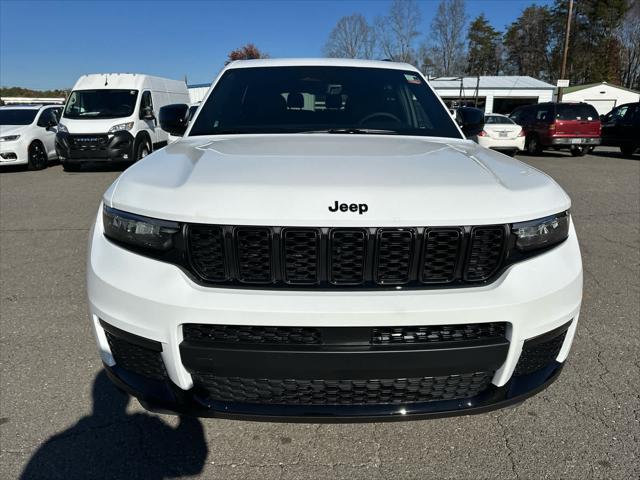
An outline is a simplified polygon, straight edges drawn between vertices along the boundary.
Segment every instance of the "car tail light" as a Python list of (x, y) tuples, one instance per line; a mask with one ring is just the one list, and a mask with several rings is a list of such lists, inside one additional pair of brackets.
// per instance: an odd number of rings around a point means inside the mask
[(479, 135), (477, 136), (482, 137), (487, 136), (487, 132), (483, 130), (477, 134)]
[(550, 125), (549, 123), (548, 130), (551, 131), (555, 131), (556, 129), (556, 125), (555, 123), (551, 123)]
[(518, 137), (524, 137), (525, 135), (525, 133), (523, 129), (522, 128), (518, 134)]

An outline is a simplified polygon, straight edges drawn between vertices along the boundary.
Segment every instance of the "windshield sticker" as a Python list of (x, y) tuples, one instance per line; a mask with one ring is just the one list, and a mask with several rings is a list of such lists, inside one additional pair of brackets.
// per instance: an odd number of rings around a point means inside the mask
[(421, 84), (421, 79), (416, 75), (408, 74), (404, 74), (405, 77), (408, 83), (415, 84)]

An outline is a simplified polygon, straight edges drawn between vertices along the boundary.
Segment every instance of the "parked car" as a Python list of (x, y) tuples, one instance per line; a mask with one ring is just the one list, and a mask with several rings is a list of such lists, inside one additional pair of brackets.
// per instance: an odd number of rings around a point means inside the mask
[(63, 106), (25, 105), (16, 106), (0, 106), (0, 165), (11, 165), (26, 164), (30, 170), (38, 170), (46, 168), (50, 161), (57, 158), (54, 143), (58, 120)]
[(525, 150), (525, 138), (523, 129), (507, 116), (493, 113), (485, 115), (485, 122), (483, 130), (476, 136), (472, 138), (483, 147), (497, 150), (512, 156), (519, 151)]
[(621, 152), (626, 156), (630, 156), (640, 148), (640, 102), (620, 105), (601, 118), (602, 124), (602, 145), (619, 147)]
[(582, 294), (582, 264), (567, 194), (551, 178), (528, 165), (485, 148), (464, 137), (483, 129), (484, 112), (471, 108), (458, 108), (459, 127), (418, 69), (403, 63), (339, 59), (266, 59), (232, 62), (223, 69), (188, 127), (185, 121), (188, 104), (168, 105), (159, 110), (160, 126), (180, 139), (128, 168), (104, 195), (92, 229), (87, 260), (87, 287), (92, 325), (108, 377), (150, 409), (204, 416), (260, 418), (302, 418), (306, 420), (404, 418), (478, 413), (524, 400), (555, 381), (569, 352), (578, 321)]
[[(196, 113), (201, 102), (197, 102), (195, 103), (190, 105), (187, 114), (186, 123), (188, 127), (189, 122), (191, 122)], [(168, 143), (171, 143), (182, 137), (180, 137), (169, 134), (168, 137)]]
[(76, 83), (67, 101), (56, 138), (56, 149), (66, 171), (78, 170), (83, 162), (92, 161), (125, 162), (137, 161), (153, 151), (166, 145), (168, 140), (168, 134), (160, 129), (157, 120), (158, 109), (167, 104), (188, 101), (189, 97), (185, 82), (138, 74), (116, 74), (84, 74)]
[(522, 127), (525, 134), (525, 146), (527, 153), (534, 155), (539, 154), (546, 149), (569, 149), (572, 155), (581, 156), (600, 143), (601, 125), (597, 112), (592, 105), (585, 103), (560, 103), (548, 102), (516, 108), (509, 117)]

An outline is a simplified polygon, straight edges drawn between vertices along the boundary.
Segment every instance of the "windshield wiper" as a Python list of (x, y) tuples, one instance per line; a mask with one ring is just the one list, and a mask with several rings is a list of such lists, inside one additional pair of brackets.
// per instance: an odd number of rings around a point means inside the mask
[(379, 129), (357, 128), (352, 127), (350, 128), (335, 128), (319, 130), (302, 131), (298, 133), (319, 133), (342, 134), (397, 134), (400, 132), (393, 130)]

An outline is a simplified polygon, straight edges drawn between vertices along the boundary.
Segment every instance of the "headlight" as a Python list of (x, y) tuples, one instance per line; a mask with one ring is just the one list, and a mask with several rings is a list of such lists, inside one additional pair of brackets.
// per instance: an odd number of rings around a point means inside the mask
[(64, 124), (60, 123), (59, 122), (57, 126), (58, 128), (58, 132), (67, 133), (68, 133), (68, 129)]
[(4, 136), (0, 137), (0, 142), (8, 142), (18, 140), (20, 137), (20, 135), (11, 135), (7, 136)]
[(172, 247), (175, 235), (180, 231), (180, 225), (175, 222), (167, 221), (140, 216), (110, 208), (105, 206), (103, 212), (104, 233), (106, 237), (119, 242), (125, 243), (138, 248), (166, 251)]
[(512, 224), (512, 230), (516, 237), (516, 246), (519, 250), (528, 251), (555, 245), (565, 240), (568, 236), (570, 216), (568, 211), (531, 221)]
[(108, 133), (114, 133), (120, 131), (127, 131), (132, 129), (134, 125), (134, 122), (126, 122), (128, 123), (124, 123), (115, 125), (108, 130)]

